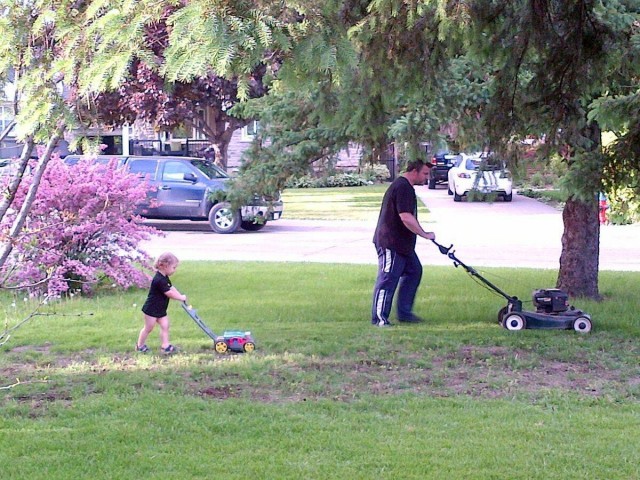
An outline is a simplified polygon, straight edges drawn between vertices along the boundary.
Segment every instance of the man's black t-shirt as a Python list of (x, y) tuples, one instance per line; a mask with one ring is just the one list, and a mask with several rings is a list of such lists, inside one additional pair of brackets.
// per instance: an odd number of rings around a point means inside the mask
[(376, 247), (394, 250), (403, 255), (409, 255), (415, 250), (416, 240), (416, 234), (407, 229), (400, 217), (400, 213), (412, 213), (417, 219), (417, 201), (414, 188), (411, 184), (404, 176), (400, 176), (391, 184), (384, 195), (377, 226), (375, 232), (373, 241)]
[(169, 298), (164, 294), (171, 289), (172, 285), (169, 277), (157, 272), (152, 280), (147, 299), (144, 304), (142, 310), (145, 314), (156, 318), (160, 318), (166, 316), (169, 303)]

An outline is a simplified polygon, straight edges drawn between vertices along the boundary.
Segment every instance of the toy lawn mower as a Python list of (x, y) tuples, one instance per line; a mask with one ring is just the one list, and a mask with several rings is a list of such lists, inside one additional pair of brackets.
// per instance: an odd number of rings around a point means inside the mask
[(535, 290), (532, 295), (532, 301), (536, 308), (535, 312), (523, 311), (521, 300), (514, 296), (509, 295), (483, 277), (472, 267), (465, 264), (457, 258), (454, 251), (452, 251), (453, 245), (446, 247), (432, 240), (442, 253), (452, 260), (455, 267), (461, 266), (465, 271), (478, 280), (489, 289), (507, 300), (508, 304), (498, 311), (498, 322), (505, 328), (512, 331), (517, 331), (525, 329), (553, 329), (574, 330), (580, 333), (589, 333), (592, 328), (591, 316), (569, 304), (567, 294), (560, 289), (543, 289)]
[(255, 342), (250, 332), (236, 331), (225, 331), (222, 336), (216, 334), (202, 321), (193, 307), (183, 302), (182, 306), (185, 311), (195, 322), (214, 342), (216, 352), (221, 353), (226, 353), (227, 351), (240, 352), (251, 352), (255, 350)]

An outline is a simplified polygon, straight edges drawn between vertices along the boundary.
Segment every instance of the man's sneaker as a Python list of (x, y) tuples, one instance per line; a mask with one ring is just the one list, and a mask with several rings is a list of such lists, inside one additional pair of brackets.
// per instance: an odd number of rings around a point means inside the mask
[(398, 320), (399, 322), (408, 323), (420, 323), (424, 321), (421, 317), (417, 316), (418, 315), (411, 314), (411, 316), (404, 318), (399, 318)]
[(140, 353), (148, 353), (150, 350), (146, 344), (145, 344), (141, 346), (137, 346), (136, 344), (136, 351)]
[(161, 346), (161, 353), (165, 355), (169, 355), (177, 352), (177, 348), (172, 345), (167, 346), (169, 347), (163, 348)]
[(381, 320), (376, 323), (373, 324), (373, 326), (380, 327), (391, 327), (392, 325), (390, 322), (382, 320)]

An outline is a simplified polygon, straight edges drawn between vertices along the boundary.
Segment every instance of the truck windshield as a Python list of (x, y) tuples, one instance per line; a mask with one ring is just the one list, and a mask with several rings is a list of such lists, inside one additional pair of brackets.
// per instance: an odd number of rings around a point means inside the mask
[(229, 175), (223, 170), (217, 166), (211, 161), (198, 159), (193, 159), (195, 160), (191, 160), (191, 164), (197, 168), (205, 175), (210, 179), (221, 178), (229, 178)]

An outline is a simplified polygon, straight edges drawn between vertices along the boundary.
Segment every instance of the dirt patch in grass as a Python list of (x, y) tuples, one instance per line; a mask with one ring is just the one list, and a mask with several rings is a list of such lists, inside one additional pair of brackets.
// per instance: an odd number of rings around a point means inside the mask
[(51, 343), (45, 343), (41, 345), (26, 345), (15, 347), (10, 350), (11, 353), (17, 353), (17, 354), (26, 352), (45, 353), (50, 353)]
[(261, 382), (248, 384), (234, 383), (235, 387), (218, 393), (215, 386), (230, 380), (226, 378), (214, 378), (194, 383), (191, 394), (203, 396), (202, 392), (213, 388), (213, 398), (245, 397), (264, 402), (302, 401), (324, 399), (351, 401), (365, 395), (392, 395), (410, 393), (441, 397), (468, 396), (479, 398), (511, 398), (515, 396), (536, 398), (553, 392), (598, 398), (637, 398), (640, 382), (631, 380), (638, 378), (638, 366), (631, 365), (612, 369), (601, 363), (578, 362), (544, 358), (536, 353), (497, 347), (462, 347), (454, 353), (433, 357), (424, 366), (424, 359), (405, 359), (401, 364), (365, 359), (353, 361), (336, 361), (329, 359), (319, 359), (303, 364), (290, 364), (269, 372)]
[[(271, 403), (328, 399), (347, 402), (369, 395), (394, 395), (408, 393), (438, 397), (466, 396), (489, 399), (523, 397), (535, 399), (553, 392), (597, 398), (638, 400), (640, 386), (640, 367), (635, 361), (629, 365), (612, 358), (596, 361), (551, 359), (535, 352), (502, 347), (465, 346), (446, 354), (435, 352), (431, 356), (405, 355), (392, 361), (367, 358), (360, 354), (350, 358), (318, 357), (262, 367), (257, 363), (255, 367), (259, 374), (251, 375), (250, 380), (219, 367), (233, 358), (227, 356), (200, 358), (186, 355), (171, 361), (161, 357), (154, 360), (134, 355), (111, 356), (108, 360), (96, 358), (96, 353), (90, 350), (69, 356), (56, 355), (45, 360), (6, 364), (0, 367), (0, 376), (6, 383), (0, 385), (0, 405), (10, 400), (29, 405), (35, 413), (50, 402), (72, 403), (74, 386), (83, 386), (78, 390), (90, 395), (93, 390), (91, 386), (101, 375), (143, 372), (153, 385), (166, 385), (175, 391), (209, 400), (226, 400), (232, 398), (242, 398)], [(139, 388), (141, 375), (119, 375), (117, 380)]]

